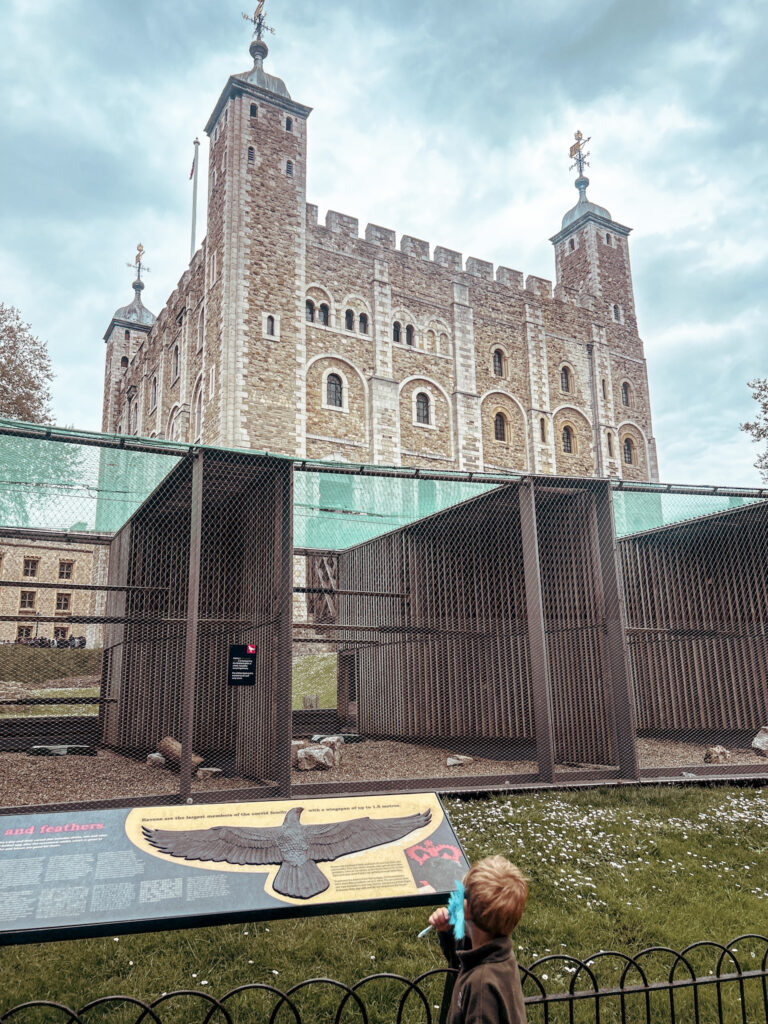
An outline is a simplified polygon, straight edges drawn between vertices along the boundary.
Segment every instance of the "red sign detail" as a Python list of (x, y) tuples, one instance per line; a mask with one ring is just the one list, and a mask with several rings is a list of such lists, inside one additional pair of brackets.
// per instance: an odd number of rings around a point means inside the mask
[(445, 859), (459, 862), (461, 859), (461, 853), (458, 847), (447, 844), (436, 845), (428, 839), (423, 842), (407, 849), (406, 854), (409, 858), (415, 860), (419, 865), (423, 865), (427, 860), (434, 858)]
[(247, 653), (250, 654), (255, 654), (256, 652), (256, 645), (252, 645), (251, 644), (247, 645)]

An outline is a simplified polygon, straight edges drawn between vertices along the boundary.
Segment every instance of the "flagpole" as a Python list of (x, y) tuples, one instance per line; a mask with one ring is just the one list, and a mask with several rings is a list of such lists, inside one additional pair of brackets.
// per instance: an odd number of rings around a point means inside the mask
[(197, 204), (198, 175), (199, 149), (200, 143), (198, 137), (194, 141), (194, 154), (192, 174), (193, 182), (192, 217), (191, 237), (190, 262), (193, 258), (196, 250), (196, 226)]

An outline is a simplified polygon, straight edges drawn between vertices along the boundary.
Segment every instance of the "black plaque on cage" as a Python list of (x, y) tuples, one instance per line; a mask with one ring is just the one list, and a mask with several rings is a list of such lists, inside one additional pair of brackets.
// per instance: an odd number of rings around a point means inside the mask
[(253, 644), (244, 645), (231, 645), (229, 649), (228, 672), (228, 685), (233, 686), (255, 686), (257, 654), (257, 645)]

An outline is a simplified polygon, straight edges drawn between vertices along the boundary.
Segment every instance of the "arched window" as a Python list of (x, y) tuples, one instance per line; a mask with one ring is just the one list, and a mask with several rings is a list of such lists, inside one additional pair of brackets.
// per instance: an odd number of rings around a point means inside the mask
[(500, 349), (496, 349), (493, 353), (493, 372), (495, 376), (502, 377), (503, 375), (503, 355)]
[(428, 394), (421, 392), (416, 395), (416, 422), (422, 424), (430, 424), (430, 400)]
[(627, 437), (623, 443), (623, 456), (625, 464), (630, 465), (634, 464), (634, 446), (631, 438)]
[(326, 383), (326, 405), (339, 408), (343, 408), (343, 387), (341, 378), (337, 373), (332, 373), (328, 375)]
[(624, 381), (621, 386), (621, 398), (623, 406), (630, 407), (630, 387), (628, 382)]
[(178, 418), (175, 409), (168, 421), (167, 436), (166, 440), (172, 441), (176, 440), (177, 426), (177, 422)]
[(412, 325), (406, 325), (406, 344), (412, 346), (414, 343), (414, 329)]
[(307, 298), (305, 306), (305, 316), (307, 322), (314, 322), (315, 316), (315, 307), (313, 301)]
[(120, 364), (123, 369), (127, 368), (129, 364), (129, 361), (127, 356), (122, 356), (121, 359)]
[(266, 321), (266, 333), (270, 336), (274, 336), (275, 332), (275, 319), (273, 315), (268, 315)]
[(495, 415), (494, 424), (494, 434), (495, 440), (503, 442), (507, 440), (506, 433), (506, 420), (504, 414), (500, 412)]
[(547, 438), (546, 425), (546, 421), (544, 417), (540, 417), (540, 437), (542, 442), (546, 442)]
[(561, 391), (567, 393), (571, 391), (571, 374), (570, 369), (566, 366), (562, 366), (560, 373), (560, 383)]
[(606, 233), (605, 238), (605, 240), (606, 244), (610, 245), (614, 244), (612, 242), (612, 237), (610, 233)]
[(441, 332), (439, 340), (439, 352), (444, 355), (449, 355), (449, 339), (447, 334)]
[(612, 308), (614, 322), (620, 322), (620, 312), (618, 304), (614, 304)]
[(329, 306), (324, 303), (319, 306), (319, 319), (321, 324), (325, 326), (329, 326)]
[(435, 332), (431, 329), (427, 331), (427, 350), (431, 352), (436, 352), (435, 341)]
[(567, 425), (563, 427), (562, 434), (562, 448), (564, 453), (572, 454), (574, 450), (574, 441), (572, 428)]
[(293, 162), (289, 160), (286, 163), (286, 172), (285, 172), (287, 176), (292, 177), (293, 175)]
[(193, 406), (194, 428), (194, 438), (197, 442), (201, 439), (202, 431), (202, 418), (203, 404), (202, 400), (203, 394), (202, 382), (198, 384)]
[(124, 333), (124, 338), (125, 342), (130, 343), (131, 338), (130, 335), (130, 330), (126, 329)]
[(287, 117), (285, 124), (285, 130), (288, 132), (292, 132), (293, 128), (293, 121), (291, 117)]
[(359, 329), (360, 333), (364, 334), (368, 334), (368, 329), (369, 325), (368, 318), (367, 314), (361, 313), (359, 317)]
[(350, 309), (345, 310), (345, 329), (348, 331), (354, 331), (354, 312)]
[(607, 438), (608, 455), (612, 458), (614, 454), (613, 447), (613, 441), (612, 434), (608, 431)]
[(158, 392), (158, 388), (157, 377), (153, 376), (150, 387), (150, 410), (155, 409), (157, 405)]
[(176, 380), (179, 375), (180, 366), (179, 349), (178, 345), (174, 347), (172, 358), (172, 380)]
[(250, 146), (249, 145), (247, 155), (248, 163), (255, 163), (255, 151), (254, 147)]
[(400, 322), (396, 321), (393, 325), (393, 343), (400, 343), (401, 337), (401, 326)]
[(255, 104), (250, 104), (250, 117), (253, 118), (257, 116), (258, 110), (258, 106)]
[(204, 341), (204, 329), (205, 325), (204, 306), (200, 311), (198, 319), (197, 330), (197, 351), (199, 352), (203, 349)]
[(569, 251), (574, 251), (575, 249), (575, 241), (572, 237), (569, 241)]

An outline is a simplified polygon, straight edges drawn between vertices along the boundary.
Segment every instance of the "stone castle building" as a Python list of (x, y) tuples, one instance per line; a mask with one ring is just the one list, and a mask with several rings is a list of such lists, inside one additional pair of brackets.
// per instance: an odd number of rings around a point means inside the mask
[(522, 273), (412, 237), (369, 223), (361, 237), (357, 218), (330, 210), (321, 225), (317, 207), (305, 201), (309, 108), (292, 99), (283, 81), (264, 70), (267, 45), (258, 37), (249, 46), (254, 68), (228, 79), (205, 128), (210, 140), (207, 235), (157, 319), (142, 304), (140, 273), (132, 303), (116, 312), (107, 330), (103, 430), (215, 445), (248, 447), (310, 458), (452, 470), (610, 476), (639, 480), (658, 479), (645, 358), (637, 327), (628, 244), (630, 230), (587, 198), (584, 173), (577, 178), (578, 200), (554, 236), (556, 283)]

